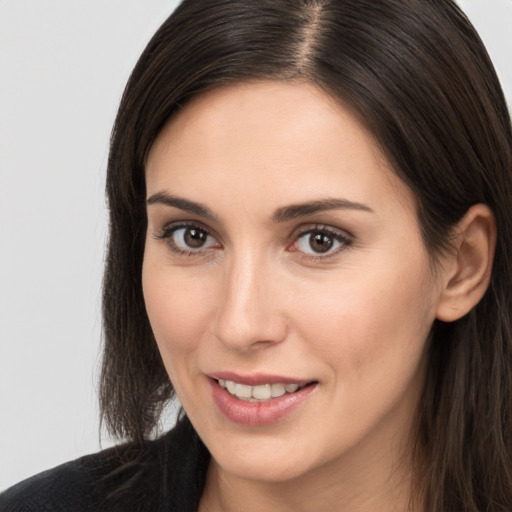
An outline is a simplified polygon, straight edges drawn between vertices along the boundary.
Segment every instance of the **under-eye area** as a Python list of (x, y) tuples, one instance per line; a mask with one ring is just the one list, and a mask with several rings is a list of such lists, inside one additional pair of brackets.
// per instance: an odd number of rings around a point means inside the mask
[[(345, 231), (329, 226), (315, 224), (317, 225), (302, 226), (294, 232), (291, 242), (286, 245), (285, 250), (289, 252), (296, 253), (302, 258), (316, 260), (327, 259), (338, 255), (352, 245), (354, 237)], [(165, 226), (161, 232), (155, 234), (154, 238), (159, 241), (163, 241), (172, 252), (180, 256), (190, 257), (203, 255), (209, 251), (223, 249), (223, 246), (209, 230), (201, 224), (189, 221), (180, 221)]]

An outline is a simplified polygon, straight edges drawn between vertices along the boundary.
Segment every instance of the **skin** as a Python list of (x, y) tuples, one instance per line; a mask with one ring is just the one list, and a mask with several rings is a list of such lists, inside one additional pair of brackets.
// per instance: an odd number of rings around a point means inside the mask
[[(393, 172), (375, 141), (353, 113), (315, 87), (305, 83), (262, 82), (230, 86), (202, 94), (174, 116), (156, 140), (147, 160), (148, 227), (143, 269), (143, 286), (148, 315), (166, 368), (183, 407), (213, 457), (200, 510), (343, 511), (407, 510), (411, 481), (410, 438), (424, 378), (425, 352), (429, 330), (440, 309), (458, 316), (445, 292), (458, 276), (460, 259), (453, 257), (442, 262), (434, 276), (431, 261), (421, 239), (413, 193)], [(308, 399), (284, 419), (262, 428), (231, 423), (214, 404), (207, 375), (219, 371), (234, 371), (242, 375), (273, 374), (318, 382)], [(280, 208), (324, 199), (344, 199), (363, 207), (334, 208), (278, 222), (273, 217)], [(205, 231), (203, 247), (187, 247), (182, 238), (186, 228), (171, 230), (185, 222)], [(344, 238), (341, 243), (326, 233), (333, 247), (325, 253), (314, 252), (310, 235), (326, 229)], [(213, 217), (164, 203), (164, 193), (206, 206)]]

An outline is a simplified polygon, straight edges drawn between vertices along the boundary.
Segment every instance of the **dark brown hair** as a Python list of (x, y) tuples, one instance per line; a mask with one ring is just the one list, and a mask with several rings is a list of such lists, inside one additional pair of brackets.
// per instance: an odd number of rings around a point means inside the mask
[(416, 469), (421, 499), (431, 511), (507, 511), (512, 509), (512, 269), (510, 255), (512, 247), (512, 133), (509, 113), (494, 68), (474, 28), (452, 0), (185, 0), (157, 31), (140, 58), (127, 84), (113, 131), (108, 165), (107, 190), (110, 213), (110, 234), (104, 281), (104, 354), (100, 394), (103, 419), (112, 434), (142, 444), (156, 426), (163, 406), (174, 394), (153, 337), (143, 301), (141, 275), (146, 223), (144, 162), (152, 144), (171, 116), (194, 96), (215, 87), (250, 80), (304, 80), (315, 84), (357, 111), (381, 145), (397, 173), (415, 193), (424, 242), (433, 258), (448, 245), (451, 228), (474, 203), (485, 203), (491, 208), (497, 221), (498, 239), (491, 284), (482, 301), (465, 317), (448, 325), (438, 321), (432, 326), (428, 372), (418, 415), (417, 451), (423, 455)]

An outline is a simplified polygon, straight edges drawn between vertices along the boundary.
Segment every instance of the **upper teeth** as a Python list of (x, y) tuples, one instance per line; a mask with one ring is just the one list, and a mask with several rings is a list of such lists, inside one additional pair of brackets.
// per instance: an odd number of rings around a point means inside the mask
[(295, 383), (287, 384), (282, 383), (266, 384), (255, 386), (246, 385), (226, 380), (219, 379), (218, 381), (220, 386), (226, 389), (231, 394), (242, 400), (251, 401), (264, 401), (273, 398), (279, 397), (287, 393), (292, 393), (298, 390), (301, 386)]

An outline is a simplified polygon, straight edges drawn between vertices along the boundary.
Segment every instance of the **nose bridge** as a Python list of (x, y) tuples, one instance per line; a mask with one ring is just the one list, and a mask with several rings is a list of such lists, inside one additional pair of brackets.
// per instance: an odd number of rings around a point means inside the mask
[(222, 295), (219, 300), (215, 329), (215, 335), (223, 343), (232, 349), (241, 350), (271, 345), (282, 341), (286, 334), (286, 323), (275, 296), (276, 275), (277, 271), (273, 262), (268, 259), (264, 253), (255, 251), (248, 248), (234, 253), (224, 268)]

